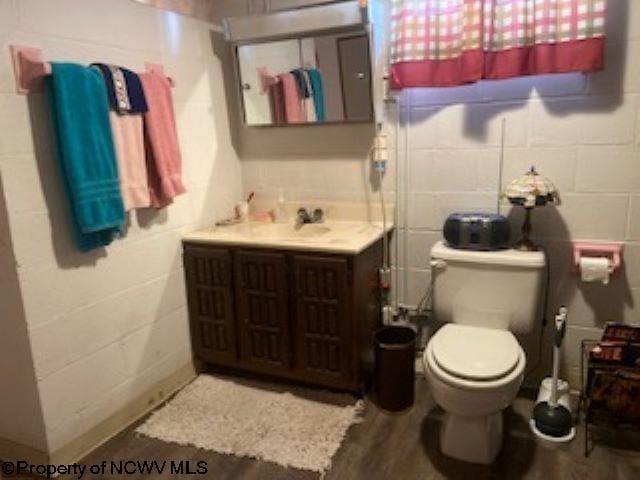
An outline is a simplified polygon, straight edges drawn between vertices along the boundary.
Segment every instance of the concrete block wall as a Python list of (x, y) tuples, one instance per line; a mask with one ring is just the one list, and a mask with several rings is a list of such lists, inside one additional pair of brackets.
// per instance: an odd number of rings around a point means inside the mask
[(0, 170), (0, 347), (0, 358), (2, 362), (0, 369), (0, 383), (2, 391), (0, 395), (0, 432), (11, 434), (0, 436), (0, 451), (8, 446), (27, 445), (32, 449), (45, 452), (47, 447), (44, 422), (38, 391), (31, 346), (29, 341), (15, 259), (11, 237), (5, 198)]
[[(206, 23), (125, 0), (0, 0), (0, 141), (0, 172), (13, 262), (2, 262), (5, 275), (17, 278), (24, 317), (22, 321), (27, 340), (25, 356), (32, 358), (37, 398), (44, 424), (39, 441), (25, 437), (16, 425), (0, 423), (0, 437), (51, 454), (63, 450), (178, 372), (187, 372), (191, 357), (181, 257), (180, 233), (229, 215), (241, 194), (241, 169), (231, 138), (221, 63), (228, 63), (227, 50), (219, 34), (213, 34)], [(142, 71), (145, 62), (161, 62), (175, 81), (174, 102), (183, 157), (184, 178), (188, 192), (168, 208), (155, 212), (142, 211), (131, 216), (126, 237), (104, 250), (86, 254), (77, 253), (70, 240), (67, 209), (56, 164), (46, 98), (41, 94), (22, 96), (15, 93), (8, 49), (10, 42), (43, 47), (47, 59), (85, 63), (104, 61)], [(3, 371), (18, 359), (3, 349), (0, 360)], [(77, 445), (67, 452), (73, 457), (92, 445)], [(159, 392), (145, 400), (157, 402)], [(9, 411), (1, 410), (0, 416), (13, 414)], [(3, 388), (2, 396), (12, 395)]]
[[(562, 197), (563, 205), (534, 211), (533, 228), (536, 239), (548, 249), (552, 271), (550, 311), (565, 303), (570, 309), (570, 325), (565, 346), (564, 374), (578, 387), (579, 345), (582, 338), (599, 338), (603, 323), (610, 320), (640, 323), (640, 314), (640, 112), (640, 3), (633, 0), (609, 0), (607, 27), (606, 70), (593, 75), (572, 74), (552, 75), (481, 83), (455, 88), (405, 90), (396, 107), (390, 107), (385, 129), (394, 145), (398, 117), (398, 175), (408, 191), (407, 202), (407, 225), (399, 224), (400, 269), (408, 268), (408, 285), (403, 285), (404, 274), (399, 274), (399, 293), (410, 305), (418, 302), (429, 283), (428, 256), (430, 246), (441, 238), (440, 230), (446, 216), (454, 210), (495, 211), (496, 206), (502, 118), (506, 119), (506, 148), (503, 183), (524, 173), (531, 164), (557, 184)], [(367, 177), (366, 138), (352, 133), (352, 141), (334, 141), (333, 127), (303, 127), (287, 134), (295, 145), (306, 145), (324, 135), (324, 156), (308, 156), (289, 152), (285, 159), (279, 149), (268, 146), (259, 152), (243, 152), (242, 164), (245, 190), (254, 190), (268, 197), (281, 187), (290, 198), (367, 199), (371, 183)], [(570, 270), (570, 241), (575, 239), (625, 241), (625, 269), (607, 286), (580, 283)], [(530, 364), (536, 364), (537, 342), (534, 335), (527, 340)], [(393, 192), (395, 167), (392, 160), (384, 189)], [(521, 212), (510, 213), (516, 232), (521, 222)], [(408, 235), (407, 266), (404, 262), (403, 235)], [(509, 205), (502, 205), (502, 213), (509, 213)]]

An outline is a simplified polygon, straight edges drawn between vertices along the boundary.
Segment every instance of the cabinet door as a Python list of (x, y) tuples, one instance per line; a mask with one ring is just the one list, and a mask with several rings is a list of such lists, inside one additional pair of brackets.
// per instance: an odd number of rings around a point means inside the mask
[(369, 43), (367, 35), (352, 36), (337, 39), (337, 43), (340, 66), (345, 120), (356, 121), (367, 121), (373, 118), (371, 90)]
[(270, 253), (239, 251), (234, 256), (236, 291), (236, 308), (240, 338), (240, 357), (242, 361), (266, 373), (276, 373), (284, 369), (289, 370), (291, 361), (291, 349), (289, 333), (287, 265), (285, 255), (280, 253)]
[(350, 289), (348, 260), (339, 258), (297, 255), (294, 259), (295, 289), (295, 304), (296, 312), (293, 327), (295, 334), (296, 370), (301, 371), (305, 376), (319, 380), (328, 385), (342, 386), (350, 380), (352, 372), (351, 324), (349, 320), (350, 310)]
[(191, 333), (193, 350), (197, 357), (205, 361), (231, 363), (236, 362), (236, 340), (234, 314), (232, 295), (232, 263), (229, 251), (222, 249), (189, 246), (185, 248), (184, 258), (185, 272), (186, 276)]

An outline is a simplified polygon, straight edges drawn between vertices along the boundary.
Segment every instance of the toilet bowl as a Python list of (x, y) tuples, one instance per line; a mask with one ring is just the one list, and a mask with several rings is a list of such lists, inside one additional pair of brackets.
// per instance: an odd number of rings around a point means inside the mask
[(429, 341), (423, 357), (425, 374), (435, 401), (445, 410), (446, 415), (441, 431), (441, 449), (444, 454), (465, 461), (484, 464), (491, 463), (499, 452), (502, 442), (502, 412), (514, 399), (522, 382), (526, 360), (525, 354), (513, 334), (530, 334), (539, 319), (538, 311), (546, 262), (545, 255), (539, 251), (522, 251), (511, 249), (492, 251), (471, 251), (452, 248), (439, 241), (431, 248), (432, 308), (434, 319), (444, 325)]
[(446, 413), (440, 433), (440, 447), (444, 454), (457, 459), (474, 463), (489, 464), (494, 460), (502, 445), (502, 411), (512, 403), (522, 383), (526, 360), (523, 349), (510, 331), (451, 323), (444, 326), (434, 335), (427, 345), (423, 357), (424, 371), (435, 401)]

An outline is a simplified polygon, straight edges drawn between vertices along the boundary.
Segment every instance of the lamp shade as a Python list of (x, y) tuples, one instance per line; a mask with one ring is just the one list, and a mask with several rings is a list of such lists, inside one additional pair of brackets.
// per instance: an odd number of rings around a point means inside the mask
[(530, 170), (522, 176), (510, 182), (503, 192), (503, 196), (507, 198), (512, 205), (519, 205), (528, 208), (545, 205), (549, 203), (559, 204), (559, 197), (558, 192), (555, 186), (548, 178), (540, 175), (532, 165)]

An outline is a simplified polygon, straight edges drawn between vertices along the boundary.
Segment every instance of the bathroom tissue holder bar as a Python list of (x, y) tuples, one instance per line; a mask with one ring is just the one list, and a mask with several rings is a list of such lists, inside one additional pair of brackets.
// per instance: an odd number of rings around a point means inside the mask
[(622, 254), (624, 245), (620, 243), (578, 242), (573, 242), (573, 264), (575, 273), (580, 271), (580, 261), (581, 257), (609, 257), (609, 272), (612, 274), (621, 267), (622, 261)]

